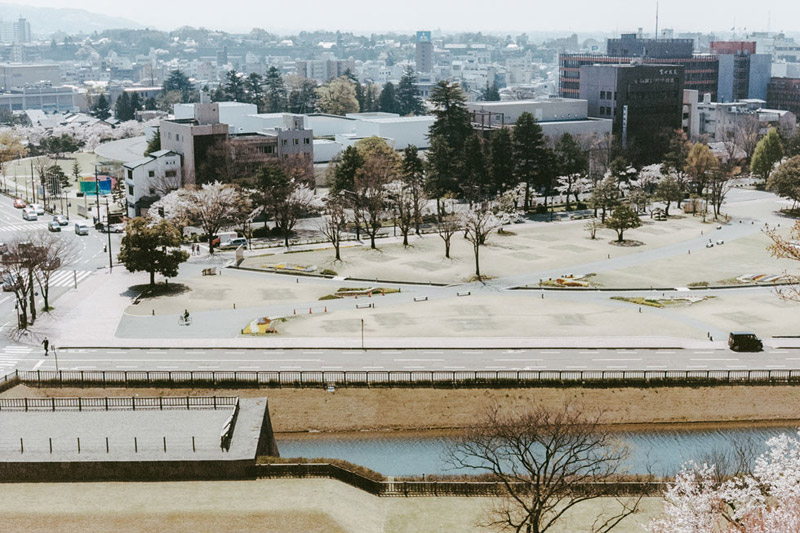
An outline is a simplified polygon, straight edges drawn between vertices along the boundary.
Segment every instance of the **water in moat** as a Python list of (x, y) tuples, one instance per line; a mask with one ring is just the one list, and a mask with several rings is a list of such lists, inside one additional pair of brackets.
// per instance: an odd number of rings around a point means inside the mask
[[(441, 475), (475, 473), (455, 468), (448, 461), (448, 446), (456, 433), (431, 431), (425, 432), (358, 433), (334, 434), (278, 434), (276, 438), (281, 457), (332, 458), (346, 460), (389, 476)], [(618, 438), (629, 447), (630, 454), (626, 467), (629, 474), (674, 475), (687, 460), (713, 462), (712, 455), (731, 453), (736, 449), (738, 443), (757, 455), (765, 451), (767, 439), (782, 434), (798, 435), (795, 427), (720, 427), (709, 429), (654, 430), (617, 433)]]

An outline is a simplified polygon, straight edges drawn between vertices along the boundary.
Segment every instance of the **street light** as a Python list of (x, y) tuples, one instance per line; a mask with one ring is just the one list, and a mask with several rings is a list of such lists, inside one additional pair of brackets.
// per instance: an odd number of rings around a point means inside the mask
[[(52, 350), (54, 355), (55, 361), (56, 370), (57, 374), (60, 371), (59, 368), (56, 345), (52, 346)], [(45, 357), (49, 356), (49, 352), (45, 352)]]

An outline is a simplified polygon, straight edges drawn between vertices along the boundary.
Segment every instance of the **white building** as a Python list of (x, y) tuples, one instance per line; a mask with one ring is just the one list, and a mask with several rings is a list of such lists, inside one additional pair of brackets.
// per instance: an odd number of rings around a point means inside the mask
[(125, 182), (127, 190), (127, 217), (145, 216), (150, 205), (169, 192), (175, 190), (181, 186), (181, 155), (168, 150), (162, 150), (153, 153), (145, 158), (124, 164), (125, 176)]

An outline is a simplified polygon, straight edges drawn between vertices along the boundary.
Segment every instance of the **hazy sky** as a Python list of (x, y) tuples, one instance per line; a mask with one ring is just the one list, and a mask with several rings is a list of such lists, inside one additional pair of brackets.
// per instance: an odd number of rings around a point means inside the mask
[[(655, 25), (655, 0), (481, 0), (396, 0), (392, 1), (370, 0), (280, 0), (138, 0), (130, 1), (96, 0), (24, 0), (27, 5), (81, 8), (108, 15), (125, 17), (145, 25), (162, 29), (172, 29), (185, 25), (244, 32), (254, 26), (277, 32), (298, 30), (335, 29), (358, 31), (393, 31), (408, 32), (418, 29), (466, 30), (487, 32), (561, 30), (584, 31), (635, 31), (639, 26), (652, 33)], [(735, 25), (738, 30), (756, 31), (777, 30), (793, 31), (800, 28), (800, 0), (660, 0), (660, 27), (688, 31), (730, 30)]]

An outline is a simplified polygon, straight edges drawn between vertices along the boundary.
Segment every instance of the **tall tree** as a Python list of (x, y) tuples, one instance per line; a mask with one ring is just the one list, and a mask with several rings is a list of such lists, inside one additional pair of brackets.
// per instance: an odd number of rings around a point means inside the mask
[(356, 176), (364, 164), (364, 158), (355, 146), (348, 146), (331, 162), (326, 173), (326, 181), (331, 193), (335, 195), (341, 193), (350, 194), (354, 193)]
[[(670, 175), (674, 176), (681, 192), (686, 191), (686, 163), (692, 145), (688, 140), (686, 134), (681, 130), (676, 130), (670, 138), (669, 147), (664, 157), (661, 167), (661, 172), (666, 175)], [(680, 208), (682, 197), (677, 200), (677, 207)]]
[(242, 77), (235, 70), (231, 70), (226, 73), (224, 89), (226, 97), (235, 102), (245, 102), (245, 85)]
[(623, 242), (624, 231), (636, 228), (641, 226), (641, 221), (637, 212), (627, 204), (621, 204), (615, 208), (611, 215), (606, 222), (606, 226), (616, 231), (618, 238), (618, 242)]
[[(566, 196), (566, 209), (570, 211), (570, 197), (574, 192), (578, 182), (588, 174), (589, 162), (585, 152), (580, 145), (571, 134), (565, 133), (557, 142), (555, 148), (555, 152), (564, 193)], [(576, 201), (578, 200), (576, 192)]]
[(433, 108), (432, 113), (436, 118), (429, 130), (430, 147), (427, 158), (427, 188), (429, 196), (436, 198), (441, 207), (440, 198), (448, 193), (459, 193), (458, 183), (464, 169), (464, 149), (467, 139), (473, 134), (469, 112), (466, 106), (466, 97), (459, 85), (444, 80), (437, 83), (431, 92), (430, 101)]
[(188, 92), (193, 88), (189, 79), (181, 70), (175, 70), (170, 72), (169, 76), (165, 80), (163, 86), (163, 91), (168, 92), (173, 91)]
[(133, 120), (134, 116), (134, 111), (131, 106), (130, 96), (127, 92), (123, 91), (121, 95), (117, 99), (115, 103), (115, 109), (114, 116), (120, 121), (124, 121)]
[(265, 111), (264, 98), (264, 88), (263, 90), (264, 80), (261, 75), (255, 72), (251, 72), (246, 78), (244, 82), (246, 92), (248, 96), (249, 102), (255, 104), (259, 113)]
[(800, 202), (800, 156), (795, 156), (790, 158), (781, 164), (776, 171), (771, 174), (767, 183), (767, 189), (773, 191), (778, 195), (793, 201), (792, 209), (796, 209), (798, 202)]
[(218, 182), (204, 184), (199, 188), (187, 191), (186, 215), (189, 220), (203, 230), (207, 238), (209, 246), (209, 251), (213, 254), (213, 241), (218, 232), (223, 228), (239, 223), (245, 218), (249, 208), (249, 201), (239, 193), (235, 187)]
[(326, 238), (333, 245), (335, 252), (335, 261), (341, 261), (341, 255), (340, 250), (342, 239), (342, 234), (346, 231), (347, 223), (347, 214), (346, 210), (347, 202), (343, 195), (330, 195), (324, 200), (323, 209), (322, 221), (320, 225), (320, 230)]
[(671, 202), (679, 203), (684, 196), (677, 178), (675, 176), (669, 175), (659, 182), (656, 192), (656, 197), (661, 201), (665, 203), (665, 215), (669, 217), (669, 210)]
[(713, 154), (707, 144), (698, 142), (692, 145), (686, 160), (685, 171), (690, 177), (695, 186), (695, 190), (698, 195), (703, 195), (712, 171), (718, 167), (718, 160)]
[(276, 165), (268, 165), (262, 168), (256, 179), (254, 199), (263, 209), (265, 214), (269, 214), (275, 223), (275, 227), (283, 233), (285, 246), (289, 248), (289, 237), (299, 217), (306, 212), (311, 211), (314, 206), (314, 193), (306, 186), (293, 178), (286, 169)]
[(387, 196), (386, 185), (398, 179), (400, 172), (400, 157), (381, 138), (372, 137), (359, 141), (356, 145), (364, 160), (364, 165), (356, 172), (354, 187), (355, 193), (352, 197), (352, 206), (357, 224), (362, 223), (370, 238), (370, 245), (372, 249), (377, 249), (375, 240), (384, 220), (387, 203)]
[(108, 101), (104, 93), (101, 93), (97, 98), (92, 108), (91, 115), (101, 120), (107, 120), (111, 115), (110, 106)]
[(766, 136), (759, 141), (755, 148), (751, 161), (751, 169), (754, 174), (762, 179), (766, 182), (769, 178), (775, 166), (783, 158), (783, 150), (781, 141), (778, 133), (774, 128), (769, 130)]
[(382, 112), (391, 113), (397, 112), (397, 98), (394, 85), (390, 82), (387, 82), (381, 91), (378, 101), (378, 110)]
[(136, 112), (141, 110), (143, 105), (139, 93), (135, 91), (131, 93), (130, 98), (131, 120), (136, 119)]
[(401, 175), (410, 188), (412, 197), (413, 209), (413, 220), (417, 235), (420, 235), (420, 226), (422, 222), (422, 215), (427, 200), (424, 189), (425, 184), (424, 165), (422, 160), (419, 156), (417, 147), (413, 145), (409, 145), (404, 149), (402, 158), (401, 169)]
[(465, 233), (465, 238), (472, 244), (475, 262), (475, 277), (477, 281), (481, 281), (482, 277), (480, 269), (480, 247), (485, 244), (490, 234), (501, 226), (499, 221), (492, 212), (487, 203), (477, 204), (470, 207), (462, 213), (460, 221)]
[(288, 103), (289, 112), (305, 114), (317, 111), (317, 104), (318, 96), (316, 91), (317, 87), (316, 83), (312, 80), (303, 78), (296, 87), (291, 90), (289, 94)]
[(486, 170), (486, 160), (483, 150), (483, 144), (480, 138), (475, 132), (467, 138), (464, 148), (464, 153), (463, 172), (459, 184), (459, 186), (462, 197), (470, 203), (483, 200), (490, 193), (491, 189), (490, 175)]
[(500, 97), (499, 90), (495, 82), (491, 84), (493, 85), (489, 85), (487, 81), (486, 87), (481, 91), (481, 101), (500, 101)]
[[(515, 180), (519, 183), (525, 183), (525, 189), (524, 208), (530, 208), (530, 187), (542, 184), (543, 179), (547, 174), (547, 149), (541, 126), (536, 121), (532, 114), (524, 111), (517, 120), (513, 128), (512, 138), (515, 167)], [(545, 204), (547, 200), (547, 191), (545, 197)]]
[(320, 112), (337, 115), (345, 115), (348, 113), (354, 113), (360, 111), (359, 103), (356, 97), (355, 85), (347, 76), (343, 76), (331, 80), (323, 86), (316, 89), (318, 99), (317, 104), (317, 108)]
[(423, 105), (416, 85), (417, 79), (415, 75), (413, 67), (407, 66), (399, 82), (396, 93), (398, 107), (397, 112), (402, 115), (421, 115), (423, 112)]
[(118, 259), (131, 272), (142, 271), (150, 273), (150, 287), (155, 286), (155, 274), (159, 273), (168, 278), (177, 276), (179, 265), (187, 260), (189, 256), (187, 252), (180, 249), (181, 239), (180, 233), (170, 222), (163, 220), (154, 224), (142, 217), (135, 217), (128, 222), (125, 235), (123, 236)]
[(272, 113), (276, 113), (285, 111), (288, 105), (287, 98), (287, 90), (282, 76), (279, 70), (275, 66), (271, 66), (266, 75), (265, 80), (265, 112)]
[(509, 128), (502, 128), (492, 132), (489, 139), (489, 150), (487, 166), (493, 185), (492, 191), (497, 195), (501, 195), (515, 185), (514, 174), (514, 151), (511, 134)]

